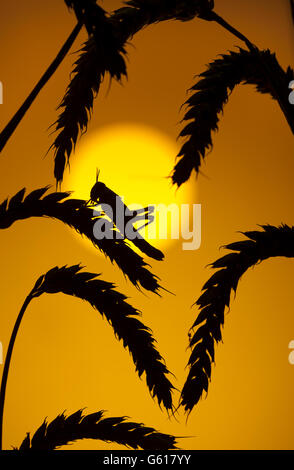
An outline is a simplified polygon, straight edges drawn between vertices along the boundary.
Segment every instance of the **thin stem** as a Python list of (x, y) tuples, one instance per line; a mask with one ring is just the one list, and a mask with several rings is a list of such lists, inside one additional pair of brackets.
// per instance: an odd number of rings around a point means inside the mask
[(244, 35), (235, 28), (229, 24), (229, 23), (216, 13), (213, 10), (209, 15), (209, 19), (219, 24), (227, 30), (232, 34), (244, 42), (245, 42), (249, 50), (254, 51), (257, 49), (255, 45)]
[(21, 106), (7, 125), (0, 134), (0, 152), (1, 152), (19, 124), (39, 93), (56, 71), (59, 66), (67, 54), (74, 42), (83, 25), (82, 21), (77, 23), (77, 24), (57, 55), (32, 91)]
[(34, 296), (32, 291), (26, 298), (15, 323), (9, 343), (7, 352), (5, 360), (1, 384), (0, 395), (0, 450), (2, 450), (3, 423), (4, 406), (7, 381), (10, 363), (13, 349), (18, 330), (24, 314), (30, 302)]
[(292, 17), (292, 18), (294, 24), (294, 0), (290, 0), (290, 5)]
[[(236, 29), (232, 26), (215, 12), (210, 12), (209, 16), (209, 20), (215, 21), (235, 36), (245, 42), (248, 48), (252, 53), (257, 54), (261, 64), (267, 77), (270, 82), (273, 94), (275, 97), (282, 111), (293, 134), (294, 134), (294, 124), (293, 111), (291, 107), (289, 107), (288, 100), (285, 100), (283, 91), (283, 87), (280, 83), (279, 77), (275, 76), (274, 71), (272, 71), (260, 53), (260, 50), (249, 39)], [(292, 7), (294, 8), (294, 4), (293, 0), (291, 2)]]

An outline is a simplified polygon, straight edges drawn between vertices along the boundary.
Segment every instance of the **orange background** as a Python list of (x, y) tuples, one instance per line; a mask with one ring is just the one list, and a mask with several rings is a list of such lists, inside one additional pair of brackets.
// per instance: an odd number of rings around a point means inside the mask
[[(27, 311), (17, 340), (8, 381), (5, 411), (4, 448), (19, 446), (27, 431), (34, 432), (46, 416), (50, 420), (65, 409), (69, 413), (85, 406), (89, 413), (104, 408), (111, 416), (125, 415), (165, 432), (194, 437), (182, 441), (180, 445), (187, 449), (293, 449), (292, 423), (294, 418), (293, 392), (294, 386), (294, 367), (288, 363), (288, 342), (294, 338), (293, 293), (293, 260), (276, 259), (265, 262), (245, 275), (225, 321), (223, 341), (217, 348), (209, 394), (193, 411), (187, 425), (182, 412), (176, 420), (168, 420), (151, 398), (144, 381), (137, 378), (131, 358), (115, 338), (109, 325), (84, 302), (61, 295), (48, 295), (34, 301)], [(165, 263), (152, 263), (153, 270), (176, 296), (164, 295), (161, 299), (151, 294), (144, 296), (125, 280), (121, 272), (93, 250), (87, 250), (71, 230), (57, 221), (34, 219), (20, 222), (0, 233), (1, 253), (1, 299), (0, 338), (5, 352), (17, 313), (38, 276), (54, 266), (81, 262), (90, 271), (103, 273), (103, 279), (115, 282), (119, 290), (130, 296), (132, 304), (143, 311), (143, 321), (152, 328), (160, 351), (178, 380), (174, 384), (180, 389), (186, 376), (185, 366), (189, 356), (187, 332), (198, 312), (190, 307), (199, 295), (202, 286), (211, 273), (205, 266), (220, 255), (219, 246), (243, 238), (237, 231), (255, 229), (257, 224), (293, 223), (293, 138), (278, 105), (267, 96), (258, 95), (249, 85), (234, 90), (221, 121), (219, 133), (214, 136), (214, 148), (203, 168), (206, 177), (200, 176), (197, 181), (197, 201), (203, 208), (202, 248), (196, 252), (182, 251), (180, 242), (166, 252)], [(190, 23), (169, 22), (148, 27), (135, 36), (129, 49), (128, 82), (122, 87), (114, 82), (109, 95), (105, 85), (98, 99), (89, 132), (103, 125), (119, 122), (135, 122), (152, 126), (175, 139), (181, 129), (179, 108), (186, 98), (186, 91), (194, 82), (194, 75), (204, 70), (206, 63), (241, 43), (215, 24), (196, 19)], [(68, 13), (63, 1), (11, 0), (0, 5), (0, 79), (4, 85), (4, 103), (0, 108), (1, 129), (5, 125), (54, 57), (75, 23), (74, 15)], [(69, 55), (37, 100), (0, 156), (1, 185), (0, 199), (11, 196), (24, 186), (29, 190), (54, 183), (52, 153), (43, 158), (52, 140), (47, 129), (56, 118), (56, 110), (67, 85), (74, 56)], [(293, 29), (288, 0), (238, 0), (216, 0), (215, 10), (262, 48), (269, 48), (276, 53), (283, 68), (293, 62)], [(70, 448), (118, 448), (113, 445), (84, 441)], [(122, 3), (108, 0), (102, 5), (110, 11)], [(77, 50), (85, 36), (83, 31), (72, 50)]]

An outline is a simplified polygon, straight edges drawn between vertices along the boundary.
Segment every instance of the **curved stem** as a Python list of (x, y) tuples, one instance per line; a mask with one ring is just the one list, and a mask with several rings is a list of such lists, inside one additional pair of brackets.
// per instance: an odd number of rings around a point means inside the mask
[(15, 323), (9, 343), (7, 352), (5, 360), (1, 384), (0, 395), (0, 450), (2, 450), (3, 420), (4, 409), (5, 395), (6, 388), (9, 369), (13, 349), (18, 330), (22, 319), (25, 312), (30, 302), (34, 296), (32, 291), (26, 298)]
[[(273, 93), (282, 111), (293, 134), (294, 134), (294, 124), (293, 107), (289, 106), (288, 100), (285, 97), (285, 92), (283, 84), (281, 84), (279, 79), (269, 67), (265, 60), (263, 58), (258, 47), (253, 44), (249, 39), (236, 29), (232, 26), (215, 12), (210, 12), (208, 19), (217, 23), (223, 27), (236, 37), (245, 42), (249, 50), (253, 53), (257, 54), (265, 74), (270, 82)], [(294, 15), (294, 4), (293, 0), (291, 0), (292, 10)]]
[(17, 127), (32, 104), (39, 93), (49, 80), (55, 72), (67, 54), (74, 42), (84, 23), (78, 22), (77, 24), (57, 55), (37, 84), (13, 117), (7, 125), (0, 134), (0, 152), (1, 152)]

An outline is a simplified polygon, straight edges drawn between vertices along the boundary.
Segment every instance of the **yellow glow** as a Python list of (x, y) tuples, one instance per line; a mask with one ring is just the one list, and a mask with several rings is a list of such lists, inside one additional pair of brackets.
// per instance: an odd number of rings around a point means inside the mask
[[(186, 184), (178, 190), (172, 186), (171, 181), (168, 177), (171, 173), (178, 150), (176, 143), (170, 138), (157, 130), (146, 126), (129, 123), (105, 127), (85, 137), (78, 146), (66, 184), (69, 189), (74, 189), (74, 197), (89, 199), (91, 187), (95, 184), (96, 168), (100, 170), (99, 180), (106, 184), (109, 188), (125, 199), (125, 204), (134, 209), (136, 205), (145, 206), (154, 204), (177, 205), (190, 203), (192, 199), (192, 188), (195, 196), (195, 182)], [(149, 240), (157, 246), (167, 246), (175, 241), (169, 238), (174, 225), (170, 218), (168, 222), (168, 240), (158, 239), (158, 226), (156, 226), (157, 232), (157, 240)], [(141, 234), (148, 239), (148, 233), (141, 229)]]

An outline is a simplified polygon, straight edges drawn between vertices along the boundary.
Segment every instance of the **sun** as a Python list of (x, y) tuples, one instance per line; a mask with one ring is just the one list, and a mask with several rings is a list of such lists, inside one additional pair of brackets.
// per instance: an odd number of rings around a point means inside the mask
[[(175, 142), (168, 136), (158, 130), (148, 126), (131, 123), (119, 123), (104, 127), (85, 136), (78, 145), (72, 166), (65, 182), (67, 188), (74, 191), (73, 197), (89, 200), (90, 192), (96, 180), (96, 169), (100, 171), (99, 178), (106, 186), (123, 198), (126, 205), (132, 208), (138, 206), (157, 205), (162, 204), (168, 206), (172, 204), (180, 208), (182, 204), (190, 204), (196, 197), (195, 185), (189, 182), (177, 189), (171, 183), (170, 175), (175, 162), (175, 157), (179, 151)], [(156, 228), (156, 235), (148, 236), (148, 230), (143, 230), (139, 232), (157, 248), (168, 247), (176, 241), (171, 238), (173, 224), (178, 222), (171, 217), (169, 221), (166, 240), (158, 236), (158, 228)], [(157, 225), (156, 218), (153, 224)]]

